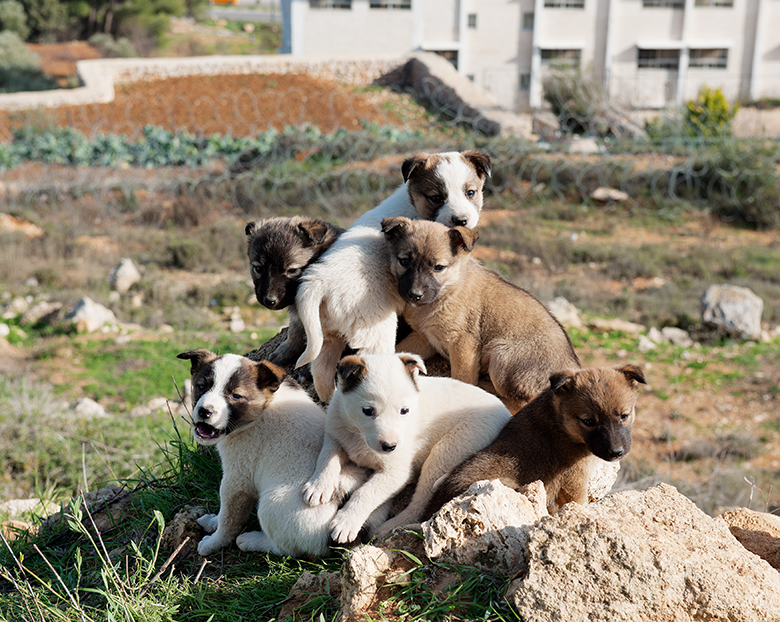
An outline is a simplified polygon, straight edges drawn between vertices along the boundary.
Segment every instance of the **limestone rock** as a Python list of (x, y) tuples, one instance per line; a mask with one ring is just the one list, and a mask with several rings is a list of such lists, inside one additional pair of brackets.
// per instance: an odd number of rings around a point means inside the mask
[(464, 565), (472, 565), (482, 570), (511, 576), (524, 566), (529, 527), (546, 515), (546, 495), (542, 482), (535, 482), (526, 487), (529, 494), (523, 494), (505, 486), (498, 480), (476, 482), (463, 494), (446, 503), (432, 518), (423, 524), (426, 554), (431, 560)]
[(590, 198), (596, 201), (605, 202), (622, 202), (628, 200), (629, 196), (627, 192), (608, 187), (598, 187), (590, 194)]
[[(9, 232), (20, 232), (28, 238), (37, 238), (44, 236), (44, 230), (40, 227), (34, 224), (5, 213), (0, 213), (0, 231)], [(0, 192), (1, 197), (6, 192)]]
[(662, 337), (665, 341), (681, 347), (690, 347), (694, 345), (694, 343), (688, 332), (683, 329), (675, 327), (663, 327), (660, 332)]
[(161, 536), (161, 543), (163, 547), (170, 551), (174, 551), (189, 538), (184, 546), (188, 550), (194, 551), (203, 534), (203, 530), (197, 522), (197, 519), (207, 513), (206, 509), (201, 506), (191, 506), (187, 505), (177, 512), (165, 527)]
[(341, 589), (339, 574), (335, 572), (323, 572), (317, 575), (305, 570), (292, 588), (278, 616), (279, 621), (291, 617), (295, 618), (296, 611), (321, 595), (326, 595), (336, 598), (340, 597)]
[(592, 464), (588, 486), (588, 496), (590, 503), (601, 499), (609, 493), (617, 479), (620, 468), (620, 461), (607, 462), (592, 455)]
[(69, 411), (79, 417), (86, 419), (102, 418), (107, 416), (106, 410), (102, 405), (88, 397), (79, 398), (68, 407)]
[(624, 320), (618, 319), (591, 318), (588, 322), (588, 326), (593, 330), (604, 332), (621, 331), (629, 335), (637, 336), (646, 330), (645, 326)]
[(141, 273), (130, 258), (125, 257), (116, 265), (111, 270), (108, 277), (111, 287), (118, 292), (123, 293), (127, 292), (130, 288), (141, 280)]
[(529, 533), (527, 573), (509, 585), (507, 596), (523, 619), (538, 621), (566, 620), (571, 622), (622, 619), (642, 622), (731, 621), (780, 620), (780, 575), (766, 562), (743, 548), (733, 537), (724, 521), (709, 517), (671, 486), (660, 484), (645, 491), (629, 491), (613, 494), (596, 503), (583, 506), (569, 503), (553, 516), (542, 519)]
[(739, 508), (724, 513), (720, 516), (727, 524), (732, 534), (745, 548), (768, 562), (771, 566), (780, 571), (780, 517), (768, 513), (755, 511), (745, 508)]
[(597, 142), (593, 138), (575, 137), (569, 144), (569, 153), (586, 155), (599, 154), (601, 151)]
[(9, 325), (4, 323), (0, 323), (0, 338), (5, 338), (9, 336), (11, 331)]
[(563, 326), (568, 327), (582, 328), (584, 326), (579, 314), (579, 310), (564, 297), (558, 297), (547, 303), (547, 307), (550, 312)]
[(373, 546), (364, 546), (355, 550), (343, 564), (341, 570), (341, 600), (340, 619), (345, 620), (362, 620), (361, 613), (367, 610), (372, 604), (377, 592), (383, 583), (384, 576), (392, 565), (394, 554), (387, 550)]
[(24, 297), (18, 296), (13, 298), (2, 306), (2, 315), (3, 319), (12, 319), (25, 312), (29, 309), (29, 302)]
[(63, 305), (59, 302), (53, 302), (43, 301), (36, 304), (23, 313), (20, 319), (20, 325), (24, 326), (39, 323), (51, 325), (57, 322)]
[(761, 316), (763, 309), (763, 300), (749, 289), (731, 285), (713, 285), (706, 290), (701, 301), (702, 305), (701, 316), (704, 323), (717, 326), (742, 339), (759, 339), (761, 334)]
[(63, 317), (63, 321), (72, 323), (76, 325), (79, 331), (89, 332), (93, 332), (99, 329), (107, 323), (115, 323), (117, 320), (114, 314), (111, 310), (87, 297), (84, 297), (78, 301), (74, 307)]

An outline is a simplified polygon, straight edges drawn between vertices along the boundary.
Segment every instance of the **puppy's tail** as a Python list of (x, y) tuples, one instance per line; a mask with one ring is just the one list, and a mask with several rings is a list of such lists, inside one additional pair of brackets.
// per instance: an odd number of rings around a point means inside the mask
[(296, 298), (296, 303), (298, 315), (306, 334), (307, 341), (305, 350), (298, 359), (295, 365), (296, 369), (316, 359), (321, 351), (324, 339), (320, 315), (320, 309), (323, 302), (325, 291), (321, 280), (304, 280), (300, 283)]

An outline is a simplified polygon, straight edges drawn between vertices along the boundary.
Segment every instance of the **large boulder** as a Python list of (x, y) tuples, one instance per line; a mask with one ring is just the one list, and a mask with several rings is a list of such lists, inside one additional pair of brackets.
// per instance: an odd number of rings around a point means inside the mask
[(748, 288), (731, 285), (712, 285), (705, 291), (701, 301), (701, 316), (704, 323), (718, 327), (733, 335), (742, 339), (759, 339), (761, 335), (761, 316), (763, 309), (763, 300)]
[(93, 332), (99, 329), (107, 323), (116, 323), (117, 319), (113, 312), (105, 306), (95, 302), (90, 297), (84, 297), (78, 301), (74, 307), (67, 313), (63, 317), (63, 322), (71, 323), (75, 325), (80, 332)]
[(734, 537), (748, 550), (765, 560), (776, 569), (780, 571), (780, 517), (764, 512), (759, 512), (744, 508), (739, 508), (725, 512), (720, 516), (727, 524)]
[(543, 519), (528, 534), (527, 571), (510, 585), (506, 596), (523, 619), (543, 622), (557, 620), (578, 621), (626, 619), (636, 622), (739, 621), (780, 620), (780, 575), (766, 562), (747, 550), (733, 537), (724, 520), (710, 518), (671, 486), (660, 484), (643, 492), (629, 491), (613, 494), (596, 503), (585, 506), (569, 503), (554, 515)]

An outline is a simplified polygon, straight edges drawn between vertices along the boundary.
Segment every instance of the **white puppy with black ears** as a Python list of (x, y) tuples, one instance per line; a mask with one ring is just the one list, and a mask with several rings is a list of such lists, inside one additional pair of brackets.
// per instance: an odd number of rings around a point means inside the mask
[(416, 489), (408, 506), (378, 528), (377, 535), (383, 535), (394, 527), (419, 521), (431, 497), (437, 481), (467, 457), (490, 444), (512, 415), (497, 397), (477, 387), (450, 378), (418, 376), (419, 372), (425, 373), (424, 364), (418, 356), (404, 353), (344, 357), (338, 364), (338, 386), (327, 411), (326, 434), (315, 472), (304, 488), (304, 500), (314, 507), (331, 502), (338, 492), (340, 472), (348, 461), (373, 471), (366, 483), (359, 487), (331, 522), (331, 535), (336, 542), (343, 543), (354, 541), (371, 515), (372, 523), (378, 516), (374, 512), (381, 508), (386, 512), (394, 496), (417, 477)]
[(297, 310), (307, 338), (307, 347), (296, 363), (296, 368), (310, 362), (316, 392), (324, 402), (329, 402), (334, 389), (336, 366), (347, 344), (361, 354), (391, 353), (395, 351), (397, 316), (406, 305), (398, 294), (389, 266), (388, 251), (381, 229), (382, 219), (392, 216), (404, 216), (408, 218), (434, 220), (449, 226), (476, 228), (483, 202), (483, 185), (491, 173), (489, 156), (475, 151), (416, 155), (405, 160), (402, 166), (404, 182), (390, 197), (358, 219), (302, 277), (296, 297)]
[[(221, 460), (223, 473), (220, 488), (220, 509), (218, 515), (206, 514), (197, 521), (209, 534), (199, 542), (198, 552), (204, 556), (230, 545), (234, 539), (242, 551), (267, 551), (286, 556), (324, 555), (329, 552), (329, 525), (338, 510), (338, 501), (366, 480), (365, 471), (352, 465), (334, 477), (335, 492), (328, 503), (315, 507), (304, 503), (300, 491), (313, 472), (323, 441), (326, 414), (281, 368), (267, 361), (258, 362), (233, 354), (218, 356), (204, 348), (179, 354), (177, 358), (190, 359), (193, 385), (193, 434), (200, 445), (216, 445)], [(252, 509), (256, 509), (261, 531), (240, 532)]]

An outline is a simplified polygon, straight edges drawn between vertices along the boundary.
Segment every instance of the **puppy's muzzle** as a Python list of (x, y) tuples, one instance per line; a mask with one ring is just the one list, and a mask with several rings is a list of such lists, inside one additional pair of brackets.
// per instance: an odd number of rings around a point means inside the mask
[(390, 443), (383, 441), (381, 443), (382, 452), (383, 451), (388, 453), (391, 452), (397, 447), (397, 443)]
[(468, 222), (468, 218), (466, 217), (454, 215), (454, 216), (450, 217), (454, 227), (455, 226), (466, 226)]
[(194, 424), (194, 431), (197, 437), (206, 440), (217, 438), (220, 434), (220, 431), (208, 423), (207, 424), (208, 419), (215, 413), (207, 408), (202, 407), (197, 410), (196, 414), (197, 418), (201, 420)]

